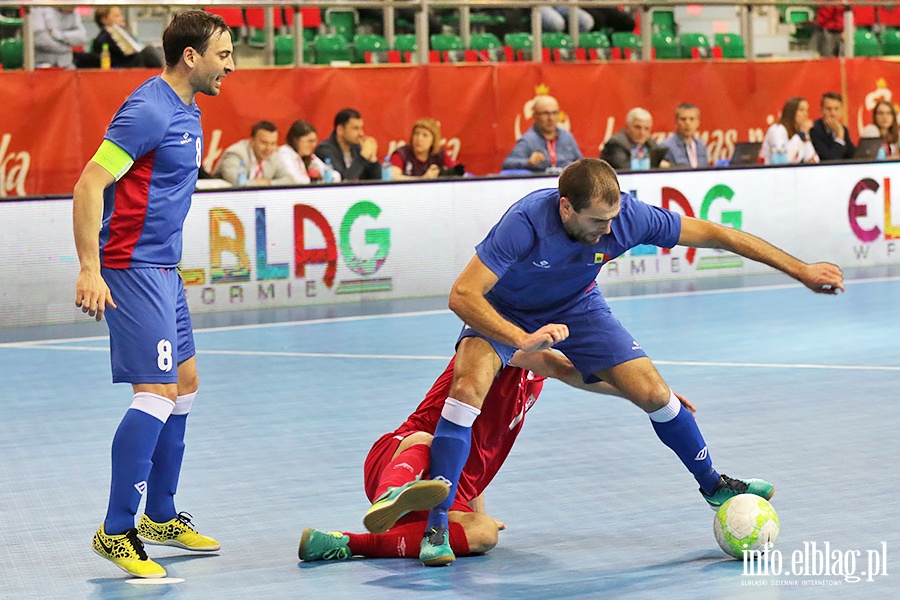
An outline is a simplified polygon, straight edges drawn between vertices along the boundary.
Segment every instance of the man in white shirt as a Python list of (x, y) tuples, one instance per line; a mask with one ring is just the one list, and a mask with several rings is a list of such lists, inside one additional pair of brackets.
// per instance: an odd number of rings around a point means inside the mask
[(237, 186), (266, 186), (291, 185), (295, 182), (276, 153), (278, 146), (278, 135), (276, 126), (268, 121), (259, 121), (251, 128), (251, 138), (234, 143), (226, 149), (215, 171), (215, 175)]

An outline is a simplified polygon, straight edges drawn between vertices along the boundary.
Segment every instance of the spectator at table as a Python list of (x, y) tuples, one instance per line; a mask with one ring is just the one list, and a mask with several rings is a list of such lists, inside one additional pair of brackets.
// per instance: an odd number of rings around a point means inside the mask
[(400, 147), (391, 155), (390, 160), (392, 172), (391, 176), (393, 180), (420, 179), (433, 179), (438, 177), (443, 169), (455, 166), (455, 162), (441, 145), (441, 136), (440, 123), (431, 118), (422, 118), (414, 122), (409, 143)]

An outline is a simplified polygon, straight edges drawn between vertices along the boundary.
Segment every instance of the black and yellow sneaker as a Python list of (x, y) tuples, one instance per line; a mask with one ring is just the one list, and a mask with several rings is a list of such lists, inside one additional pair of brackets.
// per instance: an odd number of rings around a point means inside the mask
[(108, 560), (133, 577), (146, 578), (163, 578), (168, 574), (161, 565), (149, 559), (140, 540), (136, 529), (132, 528), (120, 535), (107, 535), (102, 523), (92, 540), (92, 548), (95, 553)]
[(156, 523), (145, 514), (141, 517), (137, 530), (138, 535), (146, 544), (174, 546), (193, 551), (210, 552), (220, 550), (219, 542), (210, 537), (199, 534), (191, 525), (191, 517), (189, 513), (181, 512), (173, 519), (164, 523)]

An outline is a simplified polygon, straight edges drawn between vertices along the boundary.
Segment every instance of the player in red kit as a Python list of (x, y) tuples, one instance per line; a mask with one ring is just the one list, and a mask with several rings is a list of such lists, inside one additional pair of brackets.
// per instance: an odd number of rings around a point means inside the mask
[[(325, 532), (310, 528), (304, 529), (299, 548), (299, 558), (305, 561), (346, 559), (354, 555), (368, 557), (419, 558), (419, 543), (425, 530), (428, 509), (445, 499), (449, 492), (449, 485), (439, 480), (428, 480), (431, 438), (449, 392), (455, 360), (451, 360), (422, 402), (401, 426), (377, 439), (365, 460), (364, 473), (366, 494), (373, 503), (364, 520), (368, 533)], [(545, 379), (551, 376), (577, 388), (609, 395), (620, 395), (614, 387), (604, 382), (585, 384), (570, 362), (558, 352), (546, 351), (535, 353), (517, 353), (509, 365), (500, 371), (491, 388), (481, 416), (473, 425), (472, 449), (462, 472), (455, 501), (449, 512), (450, 542), (456, 556), (485, 553), (498, 543), (498, 531), (506, 526), (484, 513), (483, 492), (504, 463), (524, 424), (525, 417), (540, 395)], [(693, 412), (693, 408), (684, 398), (680, 398), (685, 407)]]

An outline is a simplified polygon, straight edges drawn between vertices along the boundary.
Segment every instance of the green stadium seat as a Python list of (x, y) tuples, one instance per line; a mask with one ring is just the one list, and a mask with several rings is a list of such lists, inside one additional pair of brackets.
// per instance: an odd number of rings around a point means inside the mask
[(354, 48), (354, 62), (359, 63), (384, 63), (389, 62), (389, 53), (390, 49), (388, 43), (382, 36), (375, 34), (358, 34), (354, 36), (353, 44)]
[(470, 49), (476, 51), (479, 61), (486, 62), (499, 62), (503, 61), (505, 56), (503, 44), (496, 35), (489, 33), (472, 33), (469, 45)]
[(293, 65), (294, 42), (292, 36), (288, 35), (277, 35), (274, 40), (274, 64), (278, 66), (289, 65)]
[(640, 36), (631, 32), (614, 32), (610, 35), (613, 48), (613, 58), (632, 59), (637, 60), (641, 58), (643, 50), (643, 42)]
[(716, 33), (714, 36), (715, 46), (722, 48), (722, 58), (732, 58), (741, 59), (745, 58), (744, 40), (740, 35), (732, 33)]
[(677, 26), (675, 20), (675, 14), (674, 10), (654, 10), (651, 17), (652, 29), (654, 33), (668, 33), (674, 35), (677, 31)]
[(22, 69), (24, 61), (24, 46), (22, 38), (7, 38), (0, 41), (0, 62), (4, 69)]
[(345, 61), (350, 62), (353, 58), (351, 49), (349, 43), (343, 36), (335, 34), (321, 34), (316, 36), (314, 43), (315, 47), (315, 64), (330, 64), (335, 61)]
[(813, 8), (806, 6), (790, 6), (785, 9), (784, 19), (786, 23), (793, 26), (794, 31), (791, 35), (791, 40), (796, 43), (803, 44), (809, 43), (815, 29), (815, 12)]
[(681, 58), (709, 58), (712, 56), (711, 49), (711, 45), (706, 35), (699, 33), (682, 33), (679, 38), (681, 53)]
[(883, 53), (886, 56), (895, 56), (900, 55), (900, 29), (888, 28), (883, 31), (881, 37)]
[(526, 61), (531, 60), (532, 49), (533, 45), (533, 38), (532, 34), (523, 32), (508, 33), (504, 37), (504, 45), (511, 49), (512, 60), (519, 61)]
[(583, 49), (591, 60), (607, 60), (612, 58), (612, 46), (606, 33), (598, 31), (596, 32), (585, 32), (580, 34), (579, 39), (579, 48)]
[(354, 9), (342, 9), (330, 8), (325, 10), (325, 23), (328, 29), (334, 34), (343, 37), (348, 43), (353, 39), (359, 19), (358, 12)]
[[(435, 34), (430, 37), (431, 51), (436, 52), (441, 62), (464, 62), (466, 59), (466, 50), (464, 42), (460, 36), (453, 34)], [(438, 60), (436, 57), (431, 60)]]
[(403, 62), (408, 63), (416, 62), (416, 54), (418, 47), (416, 34), (399, 34), (395, 36), (394, 43), (394, 50), (399, 51)]
[(854, 33), (854, 56), (861, 57), (875, 57), (882, 56), (882, 50), (881, 45), (878, 39), (871, 31), (858, 29)]
[(676, 36), (670, 33), (654, 33), (652, 37), (652, 44), (655, 54), (655, 58), (660, 60), (677, 59), (681, 57), (681, 51), (680, 44)]
[[(545, 55), (545, 59), (548, 57), (555, 62), (569, 62), (577, 59), (576, 48), (573, 38), (568, 33), (548, 32), (544, 32), (541, 37)], [(581, 52), (582, 56), (585, 52)]]

